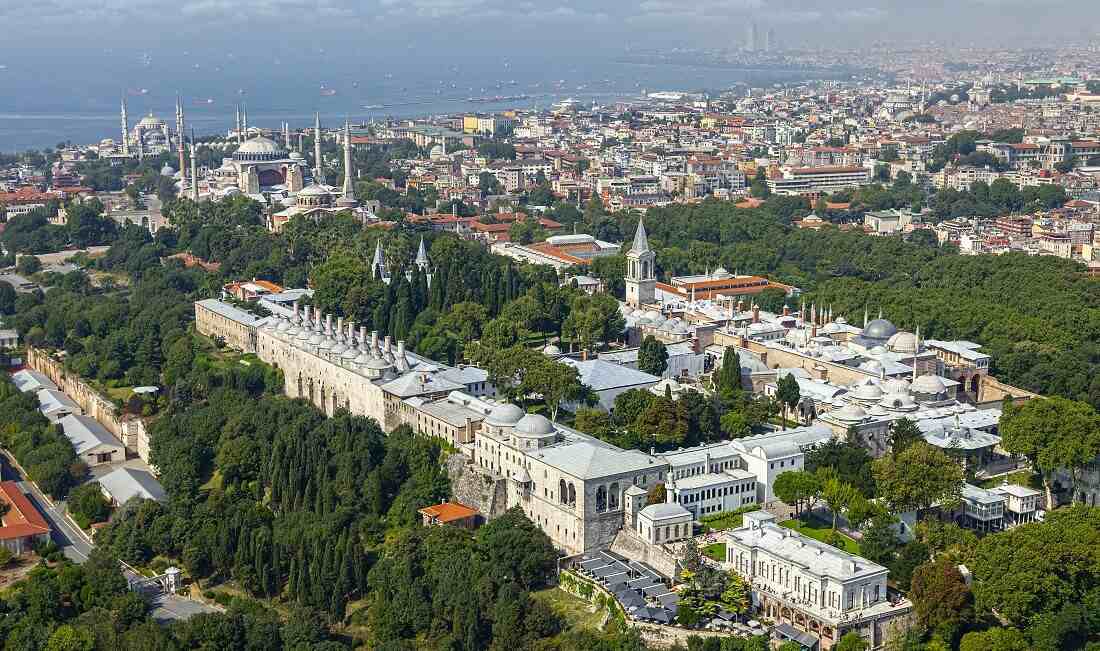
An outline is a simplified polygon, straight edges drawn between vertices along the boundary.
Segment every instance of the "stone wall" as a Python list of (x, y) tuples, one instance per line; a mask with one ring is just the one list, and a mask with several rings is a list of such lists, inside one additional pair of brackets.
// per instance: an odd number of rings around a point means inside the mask
[(977, 401), (979, 406), (988, 405), (1000, 406), (1005, 397), (1010, 397), (1014, 403), (1018, 405), (1030, 399), (1040, 397), (1038, 394), (1006, 384), (989, 375), (983, 375), (980, 380)]
[(487, 519), (498, 517), (507, 511), (506, 485), (504, 480), (483, 473), (462, 453), (451, 454), (446, 461), (446, 469), (451, 482), (453, 497), (455, 501), (477, 509)]
[(629, 559), (645, 563), (666, 577), (675, 578), (677, 574), (677, 559), (662, 546), (652, 545), (638, 537), (632, 530), (623, 528), (615, 536), (611, 544), (611, 550)]
[(60, 390), (76, 402), (87, 416), (93, 418), (122, 442), (130, 453), (135, 454), (148, 463), (149, 452), (148, 433), (143, 419), (129, 414), (122, 414), (111, 400), (101, 394), (83, 380), (80, 376), (65, 369), (62, 363), (50, 356), (49, 351), (28, 345), (26, 364), (50, 378)]

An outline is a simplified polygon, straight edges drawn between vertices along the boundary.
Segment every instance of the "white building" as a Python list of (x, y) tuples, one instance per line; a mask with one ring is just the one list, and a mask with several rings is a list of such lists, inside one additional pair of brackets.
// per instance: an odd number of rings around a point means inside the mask
[(743, 527), (725, 533), (726, 562), (752, 585), (753, 603), (770, 619), (793, 626), (818, 638), (821, 649), (827, 650), (849, 631), (855, 631), (875, 648), (880, 648), (890, 636), (890, 622), (904, 616), (912, 607), (908, 602), (890, 602), (887, 591), (887, 568), (777, 525), (773, 514), (759, 511), (745, 514)]
[(125, 449), (122, 443), (93, 418), (80, 415), (67, 415), (59, 421), (64, 434), (72, 444), (78, 458), (91, 467), (112, 462), (125, 460)]

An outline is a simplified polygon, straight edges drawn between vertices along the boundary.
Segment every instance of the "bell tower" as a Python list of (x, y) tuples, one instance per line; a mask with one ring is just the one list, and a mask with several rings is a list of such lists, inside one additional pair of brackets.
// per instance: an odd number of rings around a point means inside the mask
[(632, 307), (637, 308), (646, 304), (651, 304), (655, 302), (655, 253), (650, 249), (643, 221), (639, 221), (632, 247), (627, 253), (627, 266), (625, 277), (626, 302)]

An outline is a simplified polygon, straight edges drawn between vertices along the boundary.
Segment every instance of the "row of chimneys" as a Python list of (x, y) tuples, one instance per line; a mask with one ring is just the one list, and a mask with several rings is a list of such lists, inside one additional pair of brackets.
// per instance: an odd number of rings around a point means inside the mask
[[(359, 336), (355, 338), (355, 326), (349, 319), (347, 323), (345, 342), (349, 348), (354, 346), (357, 340), (361, 351), (367, 340), (367, 331), (365, 326), (359, 326)], [(379, 347), (379, 337), (377, 331), (370, 331), (370, 346), (367, 350), (393, 353), (391, 336), (387, 335), (383, 338), (382, 348)], [(334, 332), (331, 313), (324, 316), (324, 332), (327, 337), (333, 337)], [(345, 331), (345, 320), (342, 316), (337, 318), (335, 332), (336, 336), (342, 336)], [(405, 342), (401, 339), (397, 344), (396, 356), (399, 358), (405, 355)], [(306, 305), (301, 316), (303, 324), (310, 323), (310, 306)], [(311, 323), (320, 324), (320, 310), (314, 308), (314, 319)], [(298, 303), (294, 301), (293, 306), (294, 319), (300, 318)]]

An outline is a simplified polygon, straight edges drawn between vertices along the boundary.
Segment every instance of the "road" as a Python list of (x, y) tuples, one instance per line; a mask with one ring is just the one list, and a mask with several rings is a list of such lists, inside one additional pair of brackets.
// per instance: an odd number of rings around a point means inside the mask
[(3, 479), (16, 481), (22, 490), (48, 521), (51, 527), (51, 538), (61, 549), (65, 556), (77, 563), (82, 563), (87, 560), (93, 546), (90, 539), (72, 522), (59, 504), (55, 503), (42, 493), (33, 483), (26, 480), (13, 464), (5, 451), (0, 457), (0, 475)]

